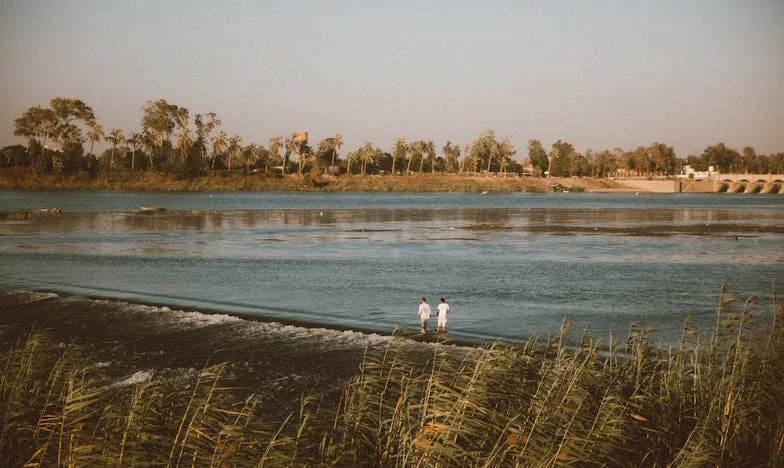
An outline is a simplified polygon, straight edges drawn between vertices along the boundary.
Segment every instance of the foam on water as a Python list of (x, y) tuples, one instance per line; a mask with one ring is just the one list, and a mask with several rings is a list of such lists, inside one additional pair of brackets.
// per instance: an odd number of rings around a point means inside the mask
[(134, 385), (140, 383), (146, 382), (152, 378), (153, 374), (151, 371), (137, 371), (130, 376), (123, 380), (115, 383), (114, 386), (117, 387)]
[(13, 298), (15, 303), (20, 304), (24, 304), (46, 300), (60, 297), (59, 295), (53, 292), (45, 292), (22, 290), (16, 290), (6, 293), (8, 296)]
[(177, 309), (172, 309), (166, 306), (158, 306), (130, 303), (121, 301), (113, 302), (118, 305), (125, 311), (159, 315), (164, 314), (163, 316), (174, 324), (185, 325), (191, 327), (198, 328), (229, 323), (239, 323), (245, 321), (238, 317), (222, 313), (209, 314), (193, 311), (188, 311)]
[(141, 314), (159, 321), (166, 326), (198, 329), (211, 326), (234, 326), (239, 336), (247, 338), (257, 338), (262, 336), (289, 341), (306, 341), (311, 343), (320, 343), (331, 348), (385, 346), (392, 337), (374, 333), (369, 333), (352, 330), (343, 330), (320, 327), (308, 327), (289, 324), (276, 321), (260, 321), (250, 320), (224, 313), (209, 313), (177, 309), (173, 309), (168, 306), (141, 304), (118, 300), (104, 299), (88, 299), (80, 297), (70, 297), (63, 300), (76, 301), (84, 301), (90, 304), (115, 308), (122, 312), (130, 314)]

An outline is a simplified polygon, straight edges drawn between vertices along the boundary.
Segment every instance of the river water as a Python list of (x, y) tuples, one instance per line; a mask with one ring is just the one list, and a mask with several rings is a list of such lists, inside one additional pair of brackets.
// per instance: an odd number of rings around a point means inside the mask
[[(699, 194), (655, 195), (601, 194), (419, 194), (32, 192), (0, 191), (0, 212), (58, 207), (63, 213), (8, 217), (0, 223), (0, 290), (8, 294), (20, 291), (54, 291), (61, 300), (103, 300), (115, 304), (145, 304), (162, 317), (185, 313), (218, 314), (211, 317), (250, 317), (307, 330), (335, 330), (333, 338), (358, 330), (361, 336), (389, 336), (397, 327), (418, 328), (416, 309), (422, 295), (434, 305), (444, 296), (450, 304), (449, 337), (456, 340), (522, 342), (532, 335), (555, 334), (565, 319), (605, 341), (610, 331), (623, 338), (631, 322), (654, 327), (656, 340), (674, 344), (687, 316), (696, 329), (711, 330), (722, 283), (743, 297), (756, 296), (762, 314), (770, 313), (773, 288), (784, 280), (784, 197), (779, 195)], [(165, 208), (163, 212), (136, 212), (142, 206)]]

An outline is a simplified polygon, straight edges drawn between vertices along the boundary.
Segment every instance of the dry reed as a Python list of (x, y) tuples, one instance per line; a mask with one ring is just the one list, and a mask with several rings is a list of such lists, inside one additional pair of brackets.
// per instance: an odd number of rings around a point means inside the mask
[(3, 356), (0, 379), (0, 456), (10, 466), (494, 466), (782, 466), (784, 459), (784, 347), (784, 310), (775, 300), (773, 315), (760, 316), (752, 299), (742, 302), (723, 289), (717, 309), (715, 328), (706, 333), (685, 323), (678, 346), (666, 348), (650, 343), (651, 330), (632, 325), (624, 341), (611, 336), (605, 344), (586, 334), (577, 344), (567, 343), (568, 321), (559, 336), (531, 340), (523, 347), (472, 348), (421, 344), (395, 337), (384, 350), (369, 350), (357, 375), (346, 384), (339, 404), (326, 405), (317, 395), (303, 395), (300, 407), (282, 421), (268, 420), (259, 409), (259, 396), (234, 391), (226, 364), (209, 365), (193, 376), (166, 377), (161, 374), (131, 385), (107, 385), (78, 346), (57, 347), (46, 332), (36, 332)]

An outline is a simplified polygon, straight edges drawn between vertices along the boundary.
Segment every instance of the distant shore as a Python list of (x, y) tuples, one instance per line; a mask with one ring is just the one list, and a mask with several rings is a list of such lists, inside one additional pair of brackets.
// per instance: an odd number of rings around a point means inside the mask
[(135, 172), (125, 171), (91, 177), (87, 174), (67, 175), (41, 175), (28, 168), (0, 168), (0, 189), (37, 191), (48, 190), (124, 190), (147, 191), (275, 191), (370, 192), (465, 192), (469, 193), (554, 192), (601, 192), (618, 193), (639, 191), (613, 180), (604, 178), (553, 178), (521, 177), (514, 174), (480, 175), (461, 175), (427, 174), (405, 175), (330, 176), (304, 174), (271, 175), (238, 171), (233, 172), (221, 171), (184, 179), (157, 172)]

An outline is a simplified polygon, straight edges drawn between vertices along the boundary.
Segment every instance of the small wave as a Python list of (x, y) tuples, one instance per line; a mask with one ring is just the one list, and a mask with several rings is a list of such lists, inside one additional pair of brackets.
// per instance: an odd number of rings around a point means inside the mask
[(175, 323), (193, 327), (203, 327), (231, 323), (243, 322), (243, 319), (232, 315), (216, 313), (211, 314), (193, 311), (188, 311), (176, 309), (172, 309), (166, 306), (157, 306), (124, 302), (117, 303), (127, 311), (154, 314), (166, 314), (166, 317)]
[(175, 309), (166, 306), (142, 304), (106, 299), (88, 299), (90, 303), (117, 307), (124, 312), (150, 315), (171, 325), (192, 328), (198, 328), (231, 324), (239, 325), (238, 331), (249, 338), (265, 335), (286, 340), (297, 341), (324, 342), (331, 346), (346, 347), (357, 347), (386, 345), (389, 341), (390, 336), (353, 330), (345, 330), (320, 327), (308, 327), (283, 323), (276, 321), (257, 321), (223, 313), (208, 313)]
[(351, 330), (341, 330), (325, 328), (311, 328), (275, 322), (261, 322), (247, 321), (249, 325), (246, 330), (247, 335), (270, 335), (290, 340), (306, 341), (322, 341), (334, 346), (362, 347), (367, 346), (372, 347), (388, 344), (390, 337), (375, 333), (370, 333)]
[[(164, 327), (188, 329), (199, 329), (209, 327), (231, 327), (231, 333), (238, 338), (256, 339), (261, 338), (278, 340), (282, 343), (305, 343), (326, 349), (356, 349), (387, 346), (393, 338), (392, 331), (388, 334), (369, 331), (347, 329), (341, 326), (330, 328), (315, 323), (311, 326), (270, 320), (256, 319), (223, 313), (202, 312), (191, 310), (174, 309), (168, 306), (129, 302), (125, 300), (88, 298), (77, 296), (67, 296), (60, 299), (67, 302), (81, 302), (102, 308), (109, 312), (132, 315), (142, 315), (157, 322)], [(428, 348), (443, 345), (438, 343), (412, 341), (411, 344)], [(54, 293), (36, 293), (39, 299), (54, 298), (61, 297)]]
[(12, 299), (18, 305), (52, 299), (60, 297), (59, 295), (53, 292), (43, 292), (24, 290), (17, 290), (6, 293), (6, 296)]

